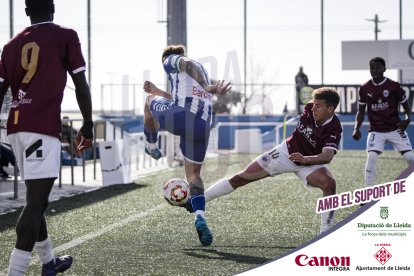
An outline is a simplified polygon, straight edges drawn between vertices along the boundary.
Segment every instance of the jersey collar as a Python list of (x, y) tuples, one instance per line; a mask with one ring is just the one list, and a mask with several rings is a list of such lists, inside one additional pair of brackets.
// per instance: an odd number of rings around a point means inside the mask
[(46, 22), (41, 22), (30, 25), (33, 26), (43, 24), (53, 23), (53, 21), (44, 21)]
[(378, 84), (375, 83), (373, 79), (371, 80), (374, 86), (379, 86), (383, 84), (387, 81), (387, 77), (385, 77), (383, 81)]
[(334, 116), (333, 114), (326, 122), (319, 126), (317, 122), (315, 120), (314, 123), (315, 121), (315, 126), (318, 127), (319, 127), (323, 126), (331, 122)]

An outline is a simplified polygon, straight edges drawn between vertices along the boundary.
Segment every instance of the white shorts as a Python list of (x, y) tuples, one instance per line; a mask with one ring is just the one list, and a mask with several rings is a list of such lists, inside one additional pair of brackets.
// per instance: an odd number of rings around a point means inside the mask
[(7, 135), (11, 144), (16, 159), (20, 174), (22, 180), (40, 179), (49, 178), (56, 178), (59, 176), (61, 159), (61, 143), (59, 139), (55, 137), (36, 133), (24, 132), (20, 132)]
[(367, 137), (367, 143), (366, 145), (367, 151), (374, 151), (372, 150), (383, 152), (386, 141), (390, 141), (393, 145), (395, 150), (400, 151), (411, 151), (412, 147), (408, 136), (406, 132), (401, 135), (397, 130), (389, 132), (376, 132), (374, 131), (369, 133)]
[(297, 165), (289, 159), (289, 154), (286, 142), (284, 141), (275, 147), (271, 150), (257, 157), (255, 161), (267, 172), (272, 176), (278, 175), (284, 173), (291, 172), (295, 173), (307, 186), (307, 176), (313, 172), (321, 168), (326, 167), (326, 165), (315, 165), (305, 166)]

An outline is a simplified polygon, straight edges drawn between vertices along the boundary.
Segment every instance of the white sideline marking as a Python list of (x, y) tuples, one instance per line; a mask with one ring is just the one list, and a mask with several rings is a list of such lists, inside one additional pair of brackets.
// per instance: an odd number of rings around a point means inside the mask
[[(95, 232), (90, 233), (73, 240), (67, 243), (61, 245), (53, 249), (53, 253), (56, 255), (68, 249), (72, 248), (92, 239), (118, 228), (120, 228), (131, 222), (135, 221), (141, 218), (145, 217), (158, 210), (166, 206), (166, 205), (162, 204), (158, 205), (145, 211), (138, 212), (138, 213), (130, 216), (116, 223), (109, 225)], [(31, 265), (40, 262), (38, 255), (36, 255), (32, 258)]]
[(71, 241), (67, 243), (54, 248), (54, 254), (58, 254), (63, 251), (71, 248), (81, 244), (89, 240), (111, 231), (115, 229), (120, 228), (129, 223), (137, 220), (138, 219), (142, 218), (166, 206), (163, 203), (152, 208), (145, 211), (140, 212), (125, 219), (113, 224), (107, 226), (95, 232), (90, 233), (79, 238)]

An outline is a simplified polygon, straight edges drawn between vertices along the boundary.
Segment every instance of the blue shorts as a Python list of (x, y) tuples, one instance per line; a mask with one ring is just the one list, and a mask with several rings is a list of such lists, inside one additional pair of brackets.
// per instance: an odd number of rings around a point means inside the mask
[(191, 162), (200, 164), (204, 161), (209, 140), (211, 126), (210, 125), (211, 119), (203, 120), (199, 114), (192, 113), (188, 108), (177, 106), (171, 101), (161, 97), (156, 97), (151, 101), (150, 110), (153, 116), (159, 123), (161, 129), (169, 132), (180, 137), (180, 148), (185, 158)]

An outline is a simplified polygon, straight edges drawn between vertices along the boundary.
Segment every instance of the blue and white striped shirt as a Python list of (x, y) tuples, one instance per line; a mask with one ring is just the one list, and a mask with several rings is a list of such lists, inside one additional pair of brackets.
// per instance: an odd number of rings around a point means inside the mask
[[(200, 84), (184, 71), (179, 71), (179, 61), (182, 56), (178, 55), (170, 55), (164, 62), (164, 69), (168, 75), (168, 80), (173, 100), (174, 105), (189, 109), (190, 112), (199, 116), (206, 121), (211, 118), (212, 112), (212, 104), (211, 100), (213, 95), (205, 90)], [(200, 63), (194, 61), (199, 69), (203, 72), (208, 83), (210, 82), (207, 71), (205, 69)]]

